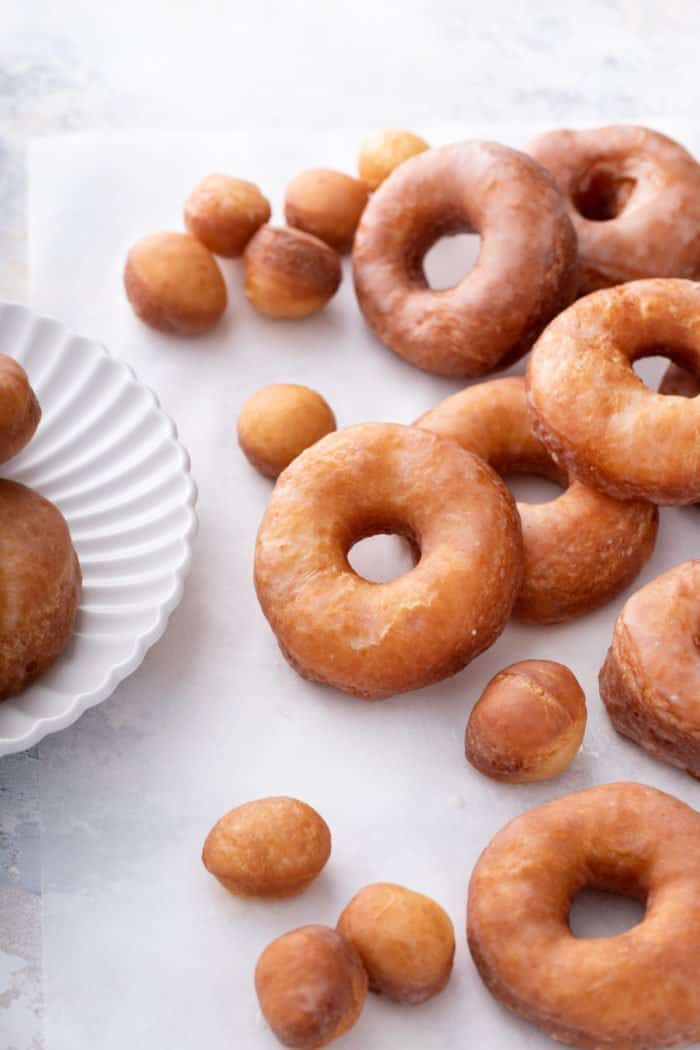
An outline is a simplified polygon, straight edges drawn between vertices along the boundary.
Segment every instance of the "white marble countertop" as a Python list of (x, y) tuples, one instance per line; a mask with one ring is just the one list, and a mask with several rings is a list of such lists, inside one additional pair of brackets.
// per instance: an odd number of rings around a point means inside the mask
[[(111, 6), (72, 0), (15, 5), (6, 0), (0, 10), (0, 298), (26, 300), (26, 279), (24, 143), (30, 136), (74, 130), (223, 130), (227, 128), (305, 126), (319, 133), (321, 163), (323, 132), (343, 126), (420, 126), (442, 121), (462, 122), (467, 136), (471, 122), (547, 121), (554, 126), (672, 113), (691, 118), (698, 87), (696, 40), (697, 7), (694, 0), (598, 0), (588, 2), (499, 0), (478, 4), (462, 0), (331, 0), (327, 3), (267, 0), (245, 5), (207, 0), (126, 0)], [(41, 833), (37, 795), (42, 761), (37, 751), (0, 760), (0, 1046), (5, 1050), (38, 1050), (44, 1046), (41, 1018)]]

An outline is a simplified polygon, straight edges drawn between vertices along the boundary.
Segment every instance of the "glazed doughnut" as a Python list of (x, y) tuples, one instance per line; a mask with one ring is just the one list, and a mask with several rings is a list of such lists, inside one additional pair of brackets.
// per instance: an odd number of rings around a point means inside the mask
[(634, 594), (625, 604), (615, 623), (612, 642), (600, 675), (600, 692), (614, 726), (619, 733), (633, 740), (655, 756), (700, 778), (700, 664), (698, 660), (698, 630), (700, 603), (700, 561), (690, 561), (677, 566), (659, 576)]
[(685, 504), (700, 500), (700, 402), (651, 392), (631, 368), (635, 360), (661, 352), (693, 370), (700, 369), (700, 284), (678, 279), (650, 279), (599, 291), (575, 303), (550, 324), (534, 347), (527, 370), (528, 399), (535, 430), (559, 465), (574, 477), (619, 499), (646, 499), (659, 504)]
[[(469, 886), (467, 933), (472, 956), (484, 983), (498, 1000), (560, 1042), (593, 1050), (639, 1050), (686, 1045), (700, 1040), (700, 982), (698, 978), (698, 947), (700, 943), (700, 814), (679, 800), (650, 787), (626, 782), (595, 787), (560, 799), (519, 816), (497, 834), (478, 861)], [(619, 936), (604, 938), (576, 938), (568, 924), (570, 904), (584, 887), (617, 892), (646, 902), (646, 914), (640, 923)]]
[(5, 462), (19, 453), (28, 443), (37, 429), (41, 416), (41, 409), (25, 371), (15, 360), (5, 355), (0, 354), (0, 463)]
[(568, 485), (565, 473), (556, 466), (543, 444), (534, 435), (528, 418), (525, 384), (519, 376), (474, 385), (446, 399), (418, 421), (418, 425), (455, 441), (464, 448), (482, 457), (498, 474), (536, 473), (569, 486), (560, 497), (542, 504), (518, 503), (523, 533), (525, 563), (523, 585), (514, 608), (514, 615), (527, 622), (552, 623), (576, 617), (607, 601), (633, 580), (653, 551), (658, 525), (658, 512), (651, 504), (639, 501), (619, 502), (574, 480)]
[(489, 682), (471, 712), (465, 735), (465, 753), (469, 762), (483, 774), (501, 782), (523, 783), (548, 779), (562, 773), (572, 762), (583, 740), (587, 718), (585, 695), (573, 673), (563, 664), (545, 660), (525, 660), (511, 665), (498, 672)]
[[(562, 200), (550, 176), (528, 156), (495, 143), (467, 142), (421, 152), (394, 171), (367, 203), (356, 234), (353, 255), (355, 287), (361, 310), (379, 338), (393, 351), (424, 370), (450, 376), (476, 376), (511, 363), (526, 353), (547, 322), (573, 300), (577, 282), (576, 236)], [(473, 270), (453, 288), (436, 292), (427, 285), (422, 263), (427, 250), (441, 237), (459, 232), (478, 232), (482, 239), (480, 256)]]
[(581, 267), (580, 294), (624, 282), (649, 277), (700, 278), (700, 167), (686, 150), (667, 136), (646, 128), (626, 125), (580, 131), (556, 130), (538, 137), (527, 151), (552, 173), (563, 195), (578, 236)]
[[(522, 579), (522, 540), (516, 507), (506, 487), (482, 460), (424, 430), (391, 424), (362, 424), (332, 433), (301, 454), (279, 477), (258, 534), (255, 561), (255, 583), (261, 606), (288, 661), (304, 676), (369, 700), (423, 687), (457, 672), (495, 640), (505, 626)], [(347, 560), (348, 551), (363, 537), (386, 532), (405, 536), (421, 555), (414, 569), (383, 585), (358, 577)]]
[(56, 507), (29, 488), (8, 480), (0, 480), (0, 700), (4, 700), (20, 691), (52, 665), (70, 639), (77, 611), (81, 582), (80, 569), (65, 520)]

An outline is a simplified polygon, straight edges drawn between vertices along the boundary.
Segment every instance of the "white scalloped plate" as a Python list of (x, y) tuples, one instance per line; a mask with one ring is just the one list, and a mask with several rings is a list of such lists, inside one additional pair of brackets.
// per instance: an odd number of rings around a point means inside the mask
[(83, 589), (74, 639), (51, 670), (16, 698), (0, 703), (0, 755), (22, 750), (74, 722), (84, 711), (110, 696), (119, 683), (140, 665), (148, 648), (162, 636), (170, 615), (181, 599), (197, 524), (195, 512), (196, 489), (189, 471), (189, 457), (177, 438), (175, 426), (160, 407), (154, 394), (137, 380), (132, 370), (91, 340), (77, 336), (56, 321), (35, 315), (23, 306), (0, 304), (0, 351), (16, 358), (25, 367), (42, 407), (42, 422), (33, 440), (19, 456), (0, 467), (0, 475), (25, 483), (58, 505), (68, 521), (83, 573)]

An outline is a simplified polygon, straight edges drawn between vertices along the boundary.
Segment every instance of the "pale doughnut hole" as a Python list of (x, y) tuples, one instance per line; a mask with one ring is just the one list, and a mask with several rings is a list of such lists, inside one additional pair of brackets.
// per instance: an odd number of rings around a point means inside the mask
[(352, 899), (340, 916), (338, 927), (355, 946), (367, 971), (371, 990), (399, 1002), (413, 1004), (423, 1003), (443, 990), (449, 979), (452, 969), (455, 946), (453, 924), (444, 909), (431, 898), (396, 884), (378, 883), (364, 888)]
[(336, 428), (335, 416), (324, 398), (311, 388), (294, 384), (272, 384), (259, 390), (246, 401), (238, 419), (238, 442), (247, 459), (263, 475), (276, 478), (299, 454)]
[(428, 143), (421, 137), (409, 131), (401, 129), (390, 129), (373, 133), (366, 138), (361, 147), (358, 160), (358, 168), (361, 179), (374, 191), (397, 167), (412, 157), (430, 148)]
[(202, 858), (204, 866), (229, 892), (240, 896), (271, 898), (286, 897), (300, 893), (318, 876), (328, 860), (331, 850), (331, 832), (323, 819), (310, 805), (293, 798), (281, 796), (261, 799), (242, 804), (221, 817), (208, 834), (204, 844)]
[(310, 1050), (326, 1046), (353, 1026), (360, 1016), (367, 994), (367, 975), (355, 948), (340, 932), (321, 925), (310, 925), (288, 932), (271, 943), (261, 955), (255, 970), (255, 987), (262, 1013), (278, 1040), (286, 1047)]

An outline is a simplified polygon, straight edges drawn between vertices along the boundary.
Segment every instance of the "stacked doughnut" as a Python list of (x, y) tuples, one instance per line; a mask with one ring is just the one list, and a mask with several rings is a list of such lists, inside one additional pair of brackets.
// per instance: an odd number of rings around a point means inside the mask
[[(0, 701), (17, 694), (52, 665), (70, 640), (77, 611), (81, 582), (80, 568), (67, 525), (58, 508), (28, 487), (0, 478)], [(42, 416), (39, 404), (25, 372), (17, 362), (0, 354), (0, 463), (4, 463), (19, 453), (33, 437)]]

